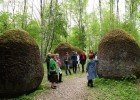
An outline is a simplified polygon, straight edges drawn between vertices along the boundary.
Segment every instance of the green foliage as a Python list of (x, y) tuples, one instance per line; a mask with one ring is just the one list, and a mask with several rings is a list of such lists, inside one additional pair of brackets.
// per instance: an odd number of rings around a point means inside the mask
[(40, 43), (40, 26), (39, 26), (37, 21), (33, 20), (31, 20), (27, 25), (26, 32), (27, 30), (34, 39), (35, 39), (38, 44)]
[(70, 39), (69, 37), (70, 44), (71, 44), (80, 48), (81, 50), (86, 47), (85, 40), (86, 42), (86, 34), (81, 32), (83, 31), (81, 30), (76, 26), (72, 28), (72, 31)]
[(6, 30), (10, 29), (11, 25), (10, 26), (10, 21), (9, 20), (11, 16), (11, 14), (7, 12), (0, 12), (0, 33), (2, 33)]
[(100, 31), (100, 27), (98, 19), (96, 15), (94, 14), (96, 13), (90, 13), (92, 14), (88, 16), (88, 23), (90, 23), (86, 26), (88, 27), (86, 31), (86, 37), (87, 37), (86, 41), (87, 39), (86, 44), (88, 48), (86, 49), (91, 50), (97, 51), (100, 38), (99, 31)]
[(122, 80), (130, 81), (135, 83), (137, 78), (137, 76), (135, 75), (130, 75), (121, 79), (124, 79)]
[(133, 26), (137, 26), (133, 23), (132, 23), (128, 20), (125, 21), (125, 22), (121, 24), (121, 28), (123, 29), (134, 37), (134, 38), (140, 45), (140, 35), (138, 31), (138, 28)]
[(94, 97), (94, 100), (139, 100), (140, 98), (140, 87), (137, 87), (137, 84), (124, 80), (124, 81), (105, 79), (101, 78), (98, 78), (94, 80), (94, 83), (95, 87), (91, 89), (88, 89), (88, 100), (93, 100)]

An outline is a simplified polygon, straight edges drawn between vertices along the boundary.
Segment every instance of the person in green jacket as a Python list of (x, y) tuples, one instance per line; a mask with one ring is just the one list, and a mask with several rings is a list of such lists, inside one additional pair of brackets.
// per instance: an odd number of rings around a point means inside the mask
[(55, 83), (59, 82), (58, 81), (58, 71), (56, 61), (54, 59), (53, 54), (50, 59), (50, 63), (49, 68), (50, 66), (49, 71), (50, 77), (49, 81), (51, 82), (51, 87), (52, 89), (56, 89), (56, 87)]

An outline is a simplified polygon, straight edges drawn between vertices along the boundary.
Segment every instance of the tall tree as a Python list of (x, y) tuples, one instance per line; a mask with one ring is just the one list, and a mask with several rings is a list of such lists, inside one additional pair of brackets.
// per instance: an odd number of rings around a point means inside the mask
[(49, 10), (49, 14), (48, 21), (46, 27), (46, 32), (44, 38), (44, 49), (43, 54), (45, 57), (47, 50), (47, 42), (49, 30), (50, 23), (52, 15), (52, 4), (53, 0), (50, 0)]
[(102, 9), (101, 0), (99, 0), (99, 4), (100, 14), (100, 40), (102, 37)]
[(117, 0), (117, 7), (116, 20), (117, 26), (118, 28), (119, 18), (119, 0)]
[(23, 14), (22, 25), (22, 29), (26, 30), (27, 20), (27, 0), (24, 0), (24, 5)]
[(56, 18), (56, 13), (58, 2), (58, 0), (56, 0), (55, 3), (55, 7), (53, 15), (53, 25), (51, 31), (51, 33), (49, 38), (48, 49), (47, 47), (48, 51), (49, 52), (50, 52), (52, 45), (54, 37), (54, 31)]
[(113, 20), (114, 12), (114, 0), (110, 0), (110, 27), (113, 28), (114, 28), (114, 24), (113, 26), (114, 22), (114, 18)]

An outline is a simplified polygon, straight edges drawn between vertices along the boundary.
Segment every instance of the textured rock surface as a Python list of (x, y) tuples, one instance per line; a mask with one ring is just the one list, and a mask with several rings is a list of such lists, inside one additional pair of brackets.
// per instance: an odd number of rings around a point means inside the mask
[(98, 57), (99, 61), (97, 68), (98, 75), (103, 77), (110, 78), (118, 79), (129, 76), (130, 75), (135, 75), (139, 77), (140, 75), (140, 48), (133, 38), (129, 36), (126, 32), (122, 30), (116, 30), (118, 29), (111, 31), (108, 33), (106, 35), (101, 41), (99, 45), (98, 53)]
[(44, 73), (43, 68), (41, 63), (40, 58), (39, 48), (35, 41), (34, 41), (32, 37), (30, 37), (28, 33), (20, 30), (8, 30), (10, 31), (6, 31), (3, 35), (0, 36), (0, 97), (15, 97), (21, 95), (25, 93), (28, 93), (36, 89), (40, 84), (43, 78)]
[(61, 67), (64, 68), (64, 57), (66, 54), (67, 51), (71, 57), (73, 51), (77, 51), (77, 52), (79, 55), (82, 51), (79, 49), (70, 45), (71, 44), (65, 43), (60, 43), (56, 48), (54, 51), (54, 53), (59, 53), (60, 59), (62, 64)]

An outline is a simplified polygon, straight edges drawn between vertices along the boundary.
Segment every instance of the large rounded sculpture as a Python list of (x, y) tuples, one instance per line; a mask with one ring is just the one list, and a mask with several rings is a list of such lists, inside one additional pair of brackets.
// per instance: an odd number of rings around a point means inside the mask
[(132, 75), (136, 75), (136, 76), (140, 77), (140, 48), (133, 38), (125, 32), (126, 31), (115, 29), (117, 30), (113, 30), (106, 34), (102, 39), (99, 45), (98, 52), (98, 59), (99, 61), (97, 65), (97, 71), (99, 76), (101, 77), (117, 79), (121, 79), (125, 77), (128, 77)]
[[(71, 57), (73, 51), (77, 52), (79, 54), (83, 51), (78, 48), (71, 45), (67, 43), (61, 43), (59, 44), (58, 44), (54, 51), (54, 53), (59, 53), (60, 58), (61, 62), (61, 68), (64, 68), (65, 64), (64, 63), (64, 57), (66, 54), (67, 51)], [(70, 65), (72, 66), (72, 62)]]
[(40, 57), (39, 48), (35, 41), (34, 41), (32, 37), (30, 37), (28, 33), (17, 29), (18, 30), (9, 30), (4, 33), (0, 37), (0, 97), (15, 97), (24, 94), (29, 93), (36, 89), (40, 84), (42, 81), (44, 73)]

